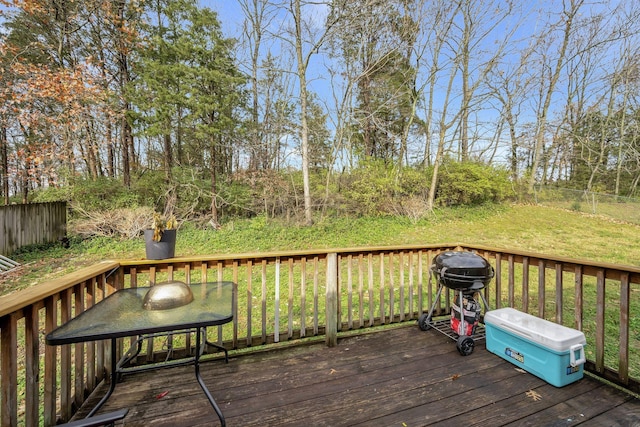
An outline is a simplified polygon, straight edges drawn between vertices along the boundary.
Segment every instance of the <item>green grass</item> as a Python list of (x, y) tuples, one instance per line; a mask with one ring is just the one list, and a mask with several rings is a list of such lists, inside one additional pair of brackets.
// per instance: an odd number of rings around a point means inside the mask
[(601, 215), (631, 223), (640, 224), (640, 203), (635, 199), (627, 199), (627, 201), (615, 201), (613, 197), (607, 197), (608, 201), (567, 201), (546, 201), (542, 203), (546, 206), (572, 210), (589, 214), (594, 214)]
[[(344, 218), (319, 220), (313, 227), (298, 226), (262, 217), (226, 223), (220, 230), (202, 230), (184, 223), (179, 231), (176, 252), (177, 256), (335, 248), (384, 245), (455, 243), (484, 245), (512, 250), (523, 250), (551, 255), (628, 265), (640, 266), (640, 225), (616, 221), (608, 217), (591, 215), (569, 210), (527, 205), (490, 205), (481, 207), (438, 210), (429, 217), (415, 223), (407, 219), (394, 217)], [(57, 246), (25, 248), (11, 256), (25, 266), (14, 272), (0, 276), (0, 294), (26, 288), (46, 280), (64, 275), (78, 268), (106, 259), (141, 259), (145, 257), (144, 243), (142, 237), (135, 239), (101, 238), (82, 240), (72, 237), (70, 249)]]

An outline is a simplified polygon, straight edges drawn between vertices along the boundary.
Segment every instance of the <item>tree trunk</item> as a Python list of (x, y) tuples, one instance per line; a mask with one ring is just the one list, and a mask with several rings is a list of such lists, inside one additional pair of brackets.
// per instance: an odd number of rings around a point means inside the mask
[(518, 155), (517, 150), (518, 146), (517, 141), (516, 127), (511, 110), (511, 106), (509, 105), (506, 107), (510, 110), (507, 111), (506, 118), (509, 128), (509, 132), (511, 144), (510, 145), (510, 165), (511, 177), (514, 183), (518, 181)]
[(216, 160), (217, 159), (216, 152), (216, 145), (213, 137), (211, 138), (210, 155), (210, 170), (211, 192), (212, 196), (211, 203), (211, 220), (216, 228), (219, 223), (218, 212), (216, 203), (217, 195), (217, 183)]
[(463, 162), (467, 161), (469, 156), (469, 142), (468, 138), (469, 114), (472, 92), (469, 85), (470, 73), (469, 67), (470, 59), (470, 52), (469, 52), (471, 24), (472, 19), (469, 15), (469, 5), (465, 4), (463, 16), (464, 28), (460, 49), (461, 61), (462, 95), (461, 115), (460, 134), (460, 160)]
[(0, 128), (0, 175), (2, 179), (2, 193), (5, 205), (9, 205), (9, 188), (8, 165), (8, 158), (7, 135), (7, 129), (3, 124)]
[(435, 200), (437, 185), (439, 170), (439, 166), (442, 160), (444, 153), (445, 134), (446, 130), (442, 124), (441, 128), (436, 155), (433, 165), (433, 171), (429, 188), (427, 203), (427, 208), (429, 211), (433, 211), (435, 203)]
[(171, 183), (172, 179), (173, 155), (172, 157), (171, 135), (166, 133), (163, 137), (163, 160), (165, 171), (165, 179), (168, 184)]
[(448, 123), (446, 121), (449, 99), (452, 93), (452, 88), (456, 73), (455, 67), (453, 67), (450, 73), (448, 85), (443, 105), (444, 107), (441, 113), (439, 128), (438, 148), (436, 154), (433, 164), (434, 164), (427, 202), (427, 208), (429, 211), (433, 211), (435, 204), (435, 198), (438, 179), (439, 166), (443, 159), (444, 155), (444, 149), (447, 131), (452, 126), (456, 119), (456, 117)]
[(251, 46), (250, 63), (251, 72), (250, 82), (251, 104), (250, 112), (251, 116), (250, 139), (250, 147), (249, 169), (254, 170), (267, 167), (269, 163), (267, 159), (267, 149), (262, 147), (265, 142), (261, 141), (260, 135), (259, 98), (260, 93), (259, 80), (259, 67), (260, 51), (263, 32), (263, 20), (265, 12), (266, 4), (257, 0), (241, 0), (239, 3), (244, 12), (245, 16), (249, 22), (249, 25), (245, 32)]
[(305, 224), (309, 226), (313, 224), (311, 205), (309, 168), (309, 148), (307, 114), (307, 100), (308, 94), (306, 78), (307, 61), (304, 59), (302, 48), (302, 35), (301, 22), (302, 18), (301, 9), (301, 0), (292, 0), (292, 5), (296, 35), (295, 46), (297, 61), (297, 68), (300, 90), (300, 103), (301, 127), (300, 131), (302, 155), (303, 189), (304, 193), (304, 210)]
[[(131, 186), (130, 165), (130, 148), (133, 144), (132, 139), (132, 130), (130, 125), (125, 115), (123, 115), (122, 122), (122, 142), (121, 146), (122, 162), (122, 174), (124, 186), (128, 188)], [(125, 111), (129, 111), (128, 102), (125, 106)]]
[(106, 137), (107, 159), (107, 176), (111, 178), (115, 178), (115, 156), (113, 140), (112, 131), (112, 118), (110, 114), (106, 114)]
[[(133, 138), (131, 126), (127, 117), (131, 107), (129, 102), (125, 100), (122, 105), (121, 135), (122, 176), (125, 187), (129, 188), (131, 185), (131, 153), (133, 150)], [(126, 87), (130, 81), (127, 50), (124, 39), (127, 30), (125, 29), (126, 25), (125, 11), (126, 0), (120, 0), (117, 5), (120, 33), (118, 37), (118, 69), (121, 94), (124, 94)]]

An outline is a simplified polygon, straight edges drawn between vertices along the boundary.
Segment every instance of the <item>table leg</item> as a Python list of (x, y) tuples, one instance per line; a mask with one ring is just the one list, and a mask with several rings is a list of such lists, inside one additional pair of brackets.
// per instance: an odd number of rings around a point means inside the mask
[(196, 349), (197, 349), (194, 362), (196, 378), (204, 393), (218, 416), (220, 420), (222, 427), (225, 427), (226, 425), (225, 419), (221, 411), (205, 384), (201, 376), (199, 367), (200, 351), (201, 328), (198, 328), (196, 335)]
[(206, 338), (206, 327), (202, 329), (204, 337), (205, 335), (204, 344), (218, 349), (219, 350), (224, 352), (225, 358), (225, 363), (229, 364), (228, 351), (225, 347), (209, 341)]
[(116, 339), (112, 337), (111, 342), (111, 373), (110, 384), (109, 389), (99, 402), (91, 411), (86, 418), (92, 417), (101, 407), (108, 399), (112, 394), (115, 388), (117, 381), (117, 361), (116, 357), (117, 353)]

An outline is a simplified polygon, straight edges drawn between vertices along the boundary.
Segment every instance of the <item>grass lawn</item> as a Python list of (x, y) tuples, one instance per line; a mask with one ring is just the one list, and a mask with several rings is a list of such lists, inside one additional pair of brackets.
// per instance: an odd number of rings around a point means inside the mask
[[(613, 220), (608, 217), (591, 215), (569, 210), (529, 205), (493, 205), (471, 208), (438, 210), (435, 214), (416, 223), (402, 218), (383, 217), (324, 219), (311, 227), (297, 226), (262, 217), (225, 223), (221, 230), (201, 230), (184, 223), (179, 231), (176, 252), (177, 256), (229, 253), (264, 252), (282, 250), (435, 243), (461, 243), (485, 245), (509, 250), (516, 249), (552, 255), (636, 266), (640, 266), (640, 225)], [(82, 240), (72, 238), (71, 248), (65, 249), (60, 246), (26, 248), (11, 256), (25, 266), (0, 276), (0, 295), (64, 275), (79, 267), (88, 265), (104, 259), (142, 259), (145, 255), (143, 238), (133, 239), (101, 238)]]

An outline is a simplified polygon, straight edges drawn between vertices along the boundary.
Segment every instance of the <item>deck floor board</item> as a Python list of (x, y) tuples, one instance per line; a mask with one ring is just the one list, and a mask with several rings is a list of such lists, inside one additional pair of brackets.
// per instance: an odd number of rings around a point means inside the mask
[[(466, 357), (458, 354), (453, 341), (436, 331), (420, 331), (417, 326), (398, 328), (340, 339), (338, 347), (328, 348), (322, 342), (255, 353), (234, 355), (226, 365), (222, 359), (204, 361), (201, 366), (202, 377), (226, 417), (227, 426), (425, 426), (429, 425), (554, 426), (570, 425), (599, 426), (625, 426), (640, 425), (640, 401), (587, 375), (582, 380), (561, 388), (554, 387), (486, 351), (483, 341), (477, 342), (474, 352)], [(98, 413), (129, 407), (129, 412), (122, 425), (134, 427), (219, 425), (217, 418), (196, 381), (193, 366), (181, 366), (125, 375), (112, 396)], [(78, 412), (77, 417), (85, 416), (107, 389), (103, 383)]]

